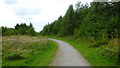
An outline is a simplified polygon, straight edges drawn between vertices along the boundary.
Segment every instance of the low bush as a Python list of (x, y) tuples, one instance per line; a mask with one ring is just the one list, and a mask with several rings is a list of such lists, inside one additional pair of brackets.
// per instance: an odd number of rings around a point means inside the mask
[(24, 57), (19, 54), (13, 54), (11, 55), (7, 57), (6, 56), (6, 60), (10, 61), (15, 60), (21, 60), (26, 58)]

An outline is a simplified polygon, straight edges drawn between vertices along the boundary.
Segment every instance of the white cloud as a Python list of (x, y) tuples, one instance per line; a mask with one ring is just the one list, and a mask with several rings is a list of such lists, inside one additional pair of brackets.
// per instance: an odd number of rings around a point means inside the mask
[[(29, 24), (31, 22), (33, 23), (33, 27), (34, 26), (36, 31), (39, 31), (43, 29), (44, 25), (45, 25), (49, 22), (50, 23), (57, 19), (61, 14), (63, 17), (66, 12), (70, 4), (76, 5), (75, 4), (80, 0), (0, 0), (0, 26), (14, 27), (17, 23), (21, 23), (23, 22)], [(87, 0), (85, 0), (82, 2), (85, 3), (89, 1)], [(90, 1), (92, 0), (89, 0)]]
[(16, 4), (18, 2), (15, 0), (5, 0), (5, 3), (8, 4)]
[[(14, 13), (12, 9), (8, 8), (7, 7), (6, 5), (1, 2), (3, 1), (0, 1), (0, 10), (1, 8), (0, 13), (0, 26), (5, 25), (3, 26), (8, 26), (9, 25), (11, 27), (15, 25), (16, 23), (14, 22), (18, 22), (18, 18)], [(14, 20), (13, 21), (13, 19), (14, 19)]]
[(18, 15), (32, 15), (39, 14), (40, 10), (39, 8), (37, 9), (26, 8), (22, 7), (19, 7), (14, 9), (17, 16)]

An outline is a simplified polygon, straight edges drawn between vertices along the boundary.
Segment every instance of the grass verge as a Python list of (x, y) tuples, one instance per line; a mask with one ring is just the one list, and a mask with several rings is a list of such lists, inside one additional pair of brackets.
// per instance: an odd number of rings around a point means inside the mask
[(3, 37), (2, 40), (3, 57), (2, 58), (3, 62), (2, 60), (2, 66), (48, 66), (51, 61), (53, 58), (57, 49), (57, 43), (49, 40), (47, 38), (41, 37), (40, 38), (36, 37), (22, 36), (5, 36), (7, 37)]
[[(85, 60), (86, 59), (90, 62), (92, 66), (117, 66), (118, 65), (118, 61), (117, 63), (118, 59), (114, 58), (116, 59), (112, 59), (107, 56), (108, 57), (101, 55), (104, 51), (105, 52), (104, 48), (106, 47), (99, 47), (93, 48), (95, 47), (89, 47), (89, 46), (94, 44), (89, 40), (82, 40), (84, 39), (78, 40), (74, 39), (73, 41), (72, 36), (70, 40), (68, 37), (63, 37), (65, 38), (61, 37), (63, 38), (58, 37), (60, 38), (56, 37), (49, 37), (52, 38), (60, 40), (67, 42), (80, 52), (83, 56), (84, 58), (85, 56)], [(109, 54), (107, 55), (111, 54), (106, 52), (106, 55)], [(117, 55), (116, 57), (118, 57)]]

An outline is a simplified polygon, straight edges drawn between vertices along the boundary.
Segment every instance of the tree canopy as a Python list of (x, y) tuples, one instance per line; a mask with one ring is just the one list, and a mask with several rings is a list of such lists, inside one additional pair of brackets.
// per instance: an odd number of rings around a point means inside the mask
[(1, 29), (2, 27), (2, 36), (15, 35), (26, 35), (35, 36), (36, 35), (36, 31), (35, 33), (32, 23), (29, 24), (31, 25), (27, 25), (24, 23), (20, 23), (22, 24), (16, 24), (15, 28), (11, 28), (3, 27), (2, 25)]
[(83, 5), (81, 2), (78, 2), (76, 5), (76, 10), (73, 9), (73, 5), (70, 5), (66, 13), (63, 17), (61, 16), (56, 20), (50, 24), (46, 25), (42, 31), (40, 32), (42, 36), (43, 35), (48, 35), (65, 36), (73, 36), (87, 38), (91, 37), (95, 39), (101, 38), (102, 39), (108, 38), (106, 39), (117, 38), (120, 34), (120, 30), (118, 30), (118, 29), (120, 25), (120, 21), (119, 19), (120, 15), (119, 11), (120, 9), (119, 4), (120, 6), (120, 2), (92, 2), (90, 7), (89, 5), (88, 7), (88, 4)]

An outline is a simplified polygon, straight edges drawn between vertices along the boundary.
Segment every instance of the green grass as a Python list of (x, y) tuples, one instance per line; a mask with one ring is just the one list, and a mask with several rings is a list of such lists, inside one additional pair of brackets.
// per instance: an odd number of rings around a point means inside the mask
[(88, 47), (93, 44), (93, 43), (88, 40), (81, 40), (83, 39), (79, 40), (75, 40), (74, 38), (74, 41), (71, 37), (71, 39), (67, 37), (62, 38), (64, 37), (61, 38), (55, 37), (50, 37), (52, 38), (60, 40), (67, 42), (79, 51), (83, 56), (84, 57), (89, 61), (92, 66), (117, 66), (117, 62), (116, 64), (117, 59), (113, 60), (115, 59), (111, 59), (107, 57), (103, 56), (100, 55), (103, 50), (103, 48), (99, 47), (98, 48), (94, 48)]
[(56, 52), (57, 48), (57, 43), (49, 40), (48, 39), (43, 37), (39, 38), (34, 37), (22, 36), (17, 36), (19, 37), (11, 36), (13, 37), (7, 36), (9, 37), (3, 37), (2, 41), (3, 45), (2, 44), (3, 48), (3, 55), (2, 59), (3, 59), (2, 65), (5, 66), (48, 66), (49, 64), (52, 60)]

